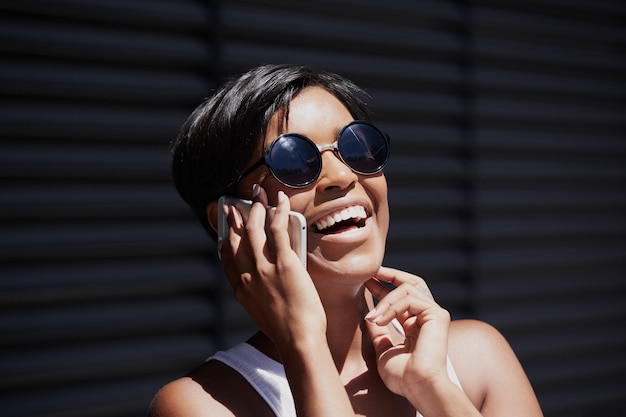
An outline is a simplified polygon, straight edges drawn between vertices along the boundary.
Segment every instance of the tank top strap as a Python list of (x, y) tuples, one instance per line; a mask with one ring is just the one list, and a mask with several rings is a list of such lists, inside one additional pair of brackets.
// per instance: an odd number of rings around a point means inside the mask
[(246, 343), (241, 343), (225, 351), (217, 352), (206, 361), (215, 359), (231, 367), (244, 377), (247, 381), (265, 401), (277, 417), (296, 417), (294, 401), (282, 364), (270, 358), (252, 346)]

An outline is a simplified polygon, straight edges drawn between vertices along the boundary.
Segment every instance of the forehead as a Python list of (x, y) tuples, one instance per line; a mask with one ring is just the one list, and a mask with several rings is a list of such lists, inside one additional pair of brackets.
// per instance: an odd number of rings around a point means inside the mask
[(320, 87), (308, 87), (293, 98), (289, 105), (289, 109), (285, 114), (277, 113), (273, 116), (268, 127), (267, 134), (265, 139), (266, 145), (279, 135), (287, 132), (303, 134), (315, 141), (324, 141), (327, 136), (335, 139), (341, 129), (353, 119), (349, 111), (339, 99), (326, 90)]

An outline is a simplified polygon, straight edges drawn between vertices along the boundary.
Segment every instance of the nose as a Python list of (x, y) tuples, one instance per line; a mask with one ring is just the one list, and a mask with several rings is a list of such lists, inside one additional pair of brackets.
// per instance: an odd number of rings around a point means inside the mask
[(351, 187), (358, 179), (358, 175), (342, 161), (336, 150), (329, 146), (328, 148), (321, 150), (322, 160), (322, 169), (317, 184), (318, 189), (323, 190), (321, 191), (336, 189), (342, 190)]

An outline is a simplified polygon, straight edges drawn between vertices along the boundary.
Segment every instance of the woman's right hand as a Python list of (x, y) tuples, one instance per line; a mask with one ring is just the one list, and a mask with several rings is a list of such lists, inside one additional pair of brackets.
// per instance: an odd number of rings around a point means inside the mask
[(278, 203), (269, 224), (268, 233), (265, 229), (268, 203), (267, 195), (262, 187), (255, 185), (253, 189), (254, 203), (250, 211), (249, 217), (245, 225), (240, 212), (232, 206), (228, 207), (227, 217), (230, 227), (229, 239), (221, 243), (220, 253), (223, 265), (236, 299), (248, 312), (262, 331), (280, 348), (283, 343), (286, 347), (295, 339), (303, 337), (325, 337), (326, 327), (326, 317), (319, 297), (311, 278), (295, 252), (291, 249), (288, 231), (290, 205), (287, 197), (282, 191), (278, 191)]

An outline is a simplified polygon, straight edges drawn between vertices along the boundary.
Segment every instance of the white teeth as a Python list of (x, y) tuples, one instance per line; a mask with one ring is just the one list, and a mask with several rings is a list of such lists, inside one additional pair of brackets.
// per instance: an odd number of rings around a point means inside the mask
[(321, 219), (316, 223), (316, 227), (318, 231), (320, 231), (330, 227), (339, 222), (351, 219), (355, 219), (358, 220), (366, 218), (366, 213), (364, 207), (360, 206), (351, 206), (340, 211), (332, 214), (326, 217)]

